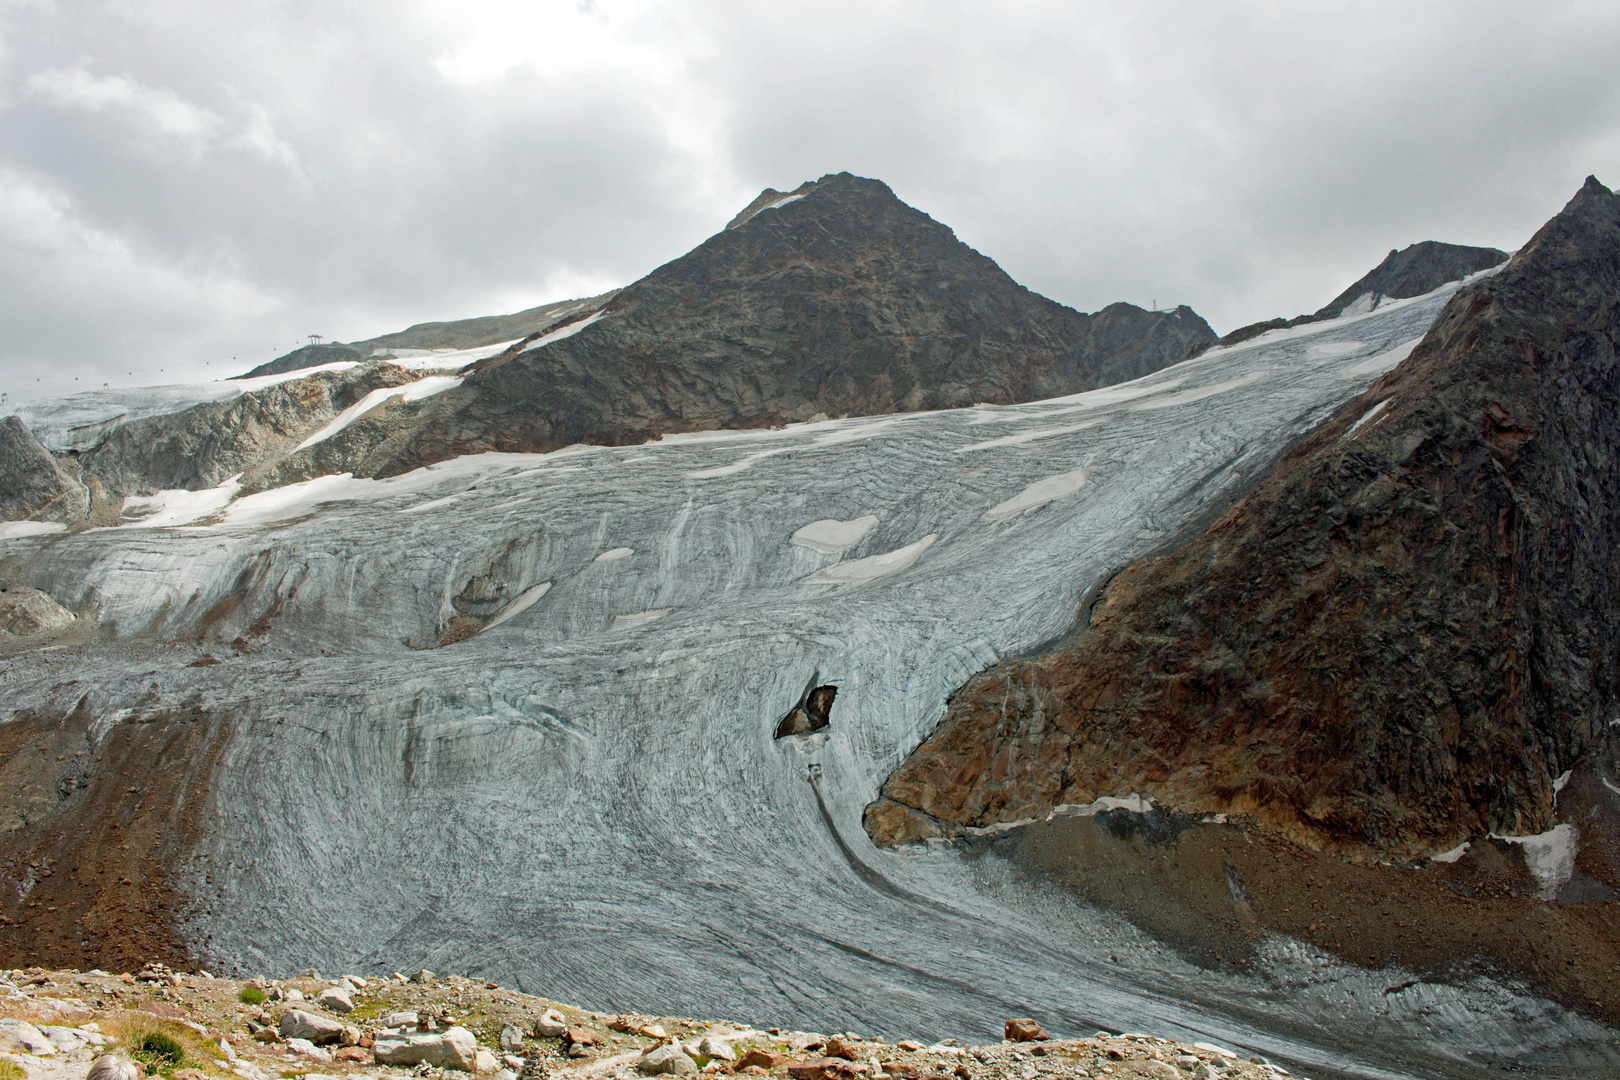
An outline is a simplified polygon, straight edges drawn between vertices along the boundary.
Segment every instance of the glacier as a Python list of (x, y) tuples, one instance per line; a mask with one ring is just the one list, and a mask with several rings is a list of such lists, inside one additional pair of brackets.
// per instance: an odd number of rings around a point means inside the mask
[[(1060, 635), (1098, 578), (1176, 536), (1265, 472), (1280, 453), (1406, 354), (1454, 292), (1458, 286), (1212, 351), (1131, 383), (1049, 402), (675, 436), (636, 447), (577, 446), (545, 455), (479, 454), (378, 481), (339, 474), (236, 499), (216, 514), (179, 527), (126, 527), (0, 538), (0, 557), (114, 638), (13, 656), (2, 689), (7, 706), (69, 709), (88, 690), (98, 718), (134, 708), (151, 687), (234, 718), (215, 773), (196, 869), (180, 869), (190, 898), (184, 928), (203, 954), (245, 973), (426, 968), (483, 976), (591, 1007), (716, 1016), (825, 1031), (995, 1039), (1005, 1016), (1034, 1014), (1056, 1035), (1132, 1029), (1217, 1042), (1333, 1077), (1468, 1076), (1484, 1056), (1558, 1062), (1616, 1036), (1601, 1025), (1487, 977), (1384, 992), (1398, 978), (1333, 962), (1296, 942), (1274, 939), (1254, 974), (1199, 969), (1114, 915), (949, 846), (876, 850), (859, 823), (884, 778), (934, 726), (951, 691), (984, 666)], [(829, 727), (810, 736), (772, 737), (812, 677), (839, 687)], [(256, 621), (269, 627), (250, 650), (209, 667), (187, 667), (203, 646), (247, 633)], [(473, 637), (433, 648), (471, 596), (488, 622)]]

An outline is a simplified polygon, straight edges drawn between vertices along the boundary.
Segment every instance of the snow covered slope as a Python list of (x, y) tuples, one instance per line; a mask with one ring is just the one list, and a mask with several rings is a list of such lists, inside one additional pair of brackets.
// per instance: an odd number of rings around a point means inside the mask
[[(3, 539), (0, 553), (29, 584), (115, 629), (118, 640), (14, 656), (3, 690), (6, 708), (72, 711), (87, 692), (97, 737), (154, 695), (231, 718), (201, 830), (184, 929), (199, 952), (252, 970), (429, 968), (486, 975), (579, 1002), (887, 1033), (994, 1034), (1005, 1016), (1035, 1014), (1058, 1033), (1151, 1027), (1360, 1076), (1465, 1075), (1467, 1053), (1524, 1056), (1610, 1040), (1611, 1031), (1486, 979), (1386, 996), (1392, 974), (1331, 966), (1287, 940), (1270, 944), (1266, 968), (1250, 976), (1197, 969), (1112, 916), (950, 850), (878, 851), (859, 819), (886, 775), (938, 721), (948, 693), (985, 665), (1057, 635), (1097, 576), (1168, 539), (1404, 354), (1456, 287), (1213, 352), (1134, 382), (1061, 400), (676, 437), (637, 447), (576, 447), (545, 455), (479, 455), (380, 480), (331, 476), (236, 499), (207, 524)], [(812, 677), (839, 686), (829, 728), (808, 737), (771, 738)], [(458, 618), (485, 630), (433, 649)], [(199, 634), (222, 663), (192, 668)]]

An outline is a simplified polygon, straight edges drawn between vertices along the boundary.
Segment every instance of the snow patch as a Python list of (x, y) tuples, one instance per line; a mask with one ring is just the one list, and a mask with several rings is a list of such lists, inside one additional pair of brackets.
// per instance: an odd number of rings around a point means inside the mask
[(671, 613), (674, 608), (657, 608), (613, 616), (612, 626), (615, 630), (643, 625), (664, 617)]
[(1492, 838), (1519, 845), (1528, 868), (1538, 884), (1536, 899), (1550, 901), (1573, 874), (1578, 834), (1575, 827), (1565, 822), (1544, 833), (1525, 836), (1502, 836), (1492, 833)]
[(694, 471), (687, 474), (692, 479), (706, 479), (723, 477), (737, 474), (749, 469), (756, 461), (786, 452), (787, 448), (778, 448), (755, 452), (731, 464)]
[(526, 354), (558, 341), (574, 336), (602, 319), (606, 312), (600, 310), (586, 318), (545, 334), (530, 345), (523, 353)]
[(831, 566), (824, 569), (806, 579), (808, 583), (825, 584), (857, 583), (869, 581), (903, 571), (913, 565), (939, 538), (938, 534), (930, 533), (918, 541), (889, 552)]
[(397, 396), (405, 403), (427, 398), (460, 385), (463, 380), (461, 376), (430, 376), (404, 386), (383, 388), (372, 391), (358, 402), (346, 409), (331, 421), (298, 445), (292, 452), (296, 453), (335, 436), (361, 416), (381, 405), (384, 401)]
[(1134, 813), (1147, 813), (1153, 809), (1153, 801), (1151, 797), (1141, 795), (1135, 792), (1123, 797), (1101, 797), (1088, 804), (1061, 804), (1048, 814), (1046, 820), (1074, 817), (1089, 817), (1100, 813), (1121, 809)]
[(1099, 419), (1091, 419), (1073, 424), (1039, 429), (977, 442), (969, 445), (957, 448), (956, 453), (962, 453), (1022, 444), (1041, 439), (1073, 433), (1100, 425), (1103, 421)]
[(1572, 770), (1567, 770), (1554, 779), (1554, 792), (1555, 796), (1562, 791), (1569, 781), (1572, 775)]
[(242, 474), (237, 474), (216, 487), (197, 491), (178, 489), (164, 489), (150, 496), (133, 496), (125, 499), (122, 510), (123, 521), (119, 528), (158, 528), (185, 525), (210, 515), (226, 507), (241, 489), (240, 478)]
[(1089, 471), (1083, 467), (1034, 482), (1017, 495), (993, 507), (982, 516), (981, 521), (992, 522), (1004, 520), (1078, 492), (1089, 481)]
[(502, 624), (531, 607), (549, 591), (552, 585), (552, 581), (545, 581), (526, 590), (504, 607), (482, 630), (487, 631)]
[(627, 558), (634, 554), (634, 549), (629, 547), (617, 547), (600, 553), (593, 561), (597, 563), (613, 562)]
[(1348, 365), (1340, 370), (1338, 374), (1344, 378), (1356, 378), (1381, 374), (1390, 370), (1406, 359), (1422, 340), (1422, 335), (1402, 343), (1386, 351)]
[(1306, 358), (1312, 360), (1326, 359), (1344, 356), (1354, 353), (1364, 348), (1364, 343), (1357, 341), (1340, 341), (1336, 342), (1322, 342), (1311, 345), (1306, 349)]
[(1393, 398), (1384, 398), (1368, 409), (1341, 437), (1347, 439), (1354, 435), (1358, 429), (1381, 413)]
[(1471, 841), (1465, 841), (1459, 845), (1447, 851), (1431, 856), (1429, 861), (1449, 864), (1453, 864), (1459, 861), (1471, 847)]
[(759, 213), (780, 208), (803, 198), (804, 194), (793, 194), (762, 207)]
[(66, 532), (66, 524), (56, 522), (18, 521), (0, 522), (0, 540), (21, 538)]
[(795, 531), (790, 538), (790, 543), (823, 554), (840, 554), (859, 543), (879, 520), (877, 515), (867, 515), (846, 521), (835, 519), (824, 519), (812, 522)]
[(1142, 401), (1126, 406), (1132, 411), (1145, 411), (1176, 407), (1200, 401), (1237, 388), (1257, 382), (1267, 377), (1271, 373), (1266, 369), (1260, 369), (1232, 379), (1221, 381)]
[(521, 338), (489, 345), (465, 349), (443, 349), (377, 348), (372, 351), (371, 357), (385, 359), (398, 366), (413, 370), (435, 370), (458, 369), (467, 365), (499, 354), (518, 343)]

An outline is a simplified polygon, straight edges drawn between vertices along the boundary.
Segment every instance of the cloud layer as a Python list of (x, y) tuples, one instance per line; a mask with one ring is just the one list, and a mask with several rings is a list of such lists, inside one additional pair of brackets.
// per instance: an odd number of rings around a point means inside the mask
[(0, 0), (0, 389), (13, 398), (235, 372), (285, 351), (307, 332), (352, 340), (419, 321), (507, 311), (628, 281), (700, 242), (766, 185), (784, 188), (840, 168), (883, 179), (1031, 287), (1087, 311), (1115, 300), (1192, 304), (1221, 331), (1257, 318), (1315, 309), (1394, 247), (1429, 238), (1515, 248), (1591, 174), (1620, 182), (1620, 81), (1611, 76), (1620, 9), (1604, 3), (1365, 3), (1281, 4), (844, 2), (804, 6), (718, 2), (421, 0), (236, 5)]

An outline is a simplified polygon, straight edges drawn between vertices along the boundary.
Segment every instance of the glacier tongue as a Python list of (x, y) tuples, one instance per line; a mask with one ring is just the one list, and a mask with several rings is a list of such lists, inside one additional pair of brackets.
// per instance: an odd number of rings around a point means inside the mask
[[(993, 857), (970, 861), (949, 850), (874, 850), (859, 823), (886, 773), (933, 727), (951, 690), (988, 663), (1064, 631), (1085, 588), (1266, 468), (1289, 442), (1367, 384), (1362, 363), (1422, 334), (1453, 290), (1191, 361), (1129, 385), (1061, 401), (873, 419), (534, 456), (483, 454), (382, 481), (330, 477), (240, 501), (216, 526), (6, 539), (1, 547), (39, 588), (139, 639), (17, 657), (5, 692), (13, 709), (90, 692), (98, 716), (133, 706), (156, 678), (164, 697), (193, 695), (237, 718), (216, 772), (210, 811), (187, 929), (212, 955), (251, 970), (427, 968), (480, 974), (593, 1006), (736, 1017), (817, 1029), (994, 1037), (1004, 1016), (1038, 1014), (1052, 1030), (1143, 1029), (1200, 1037), (1364, 1076), (1403, 1075), (1413, 1059), (1457, 1060), (1471, 1041), (1541, 1047), (1593, 1036), (1595, 1026), (1483, 982), (1442, 992), (1443, 1027), (1428, 1012), (1381, 1020), (1383, 975), (1346, 969), (1289, 995), (1262, 978), (1195, 969), (1114, 917), (1016, 879)], [(225, 641), (268, 614), (263, 650), (207, 668), (184, 668), (170, 644), (238, 598), (215, 631)], [(815, 676), (839, 687), (830, 727), (811, 738), (773, 740), (773, 729)], [(848, 548), (793, 544), (796, 531), (859, 520), (867, 526)], [(502, 614), (484, 632), (433, 650), (449, 618), (463, 612)], [(906, 565), (882, 576), (827, 570), (909, 547)], [(979, 425), (992, 417), (1003, 436), (988, 446)], [(1084, 424), (1049, 422), (1082, 410)]]

